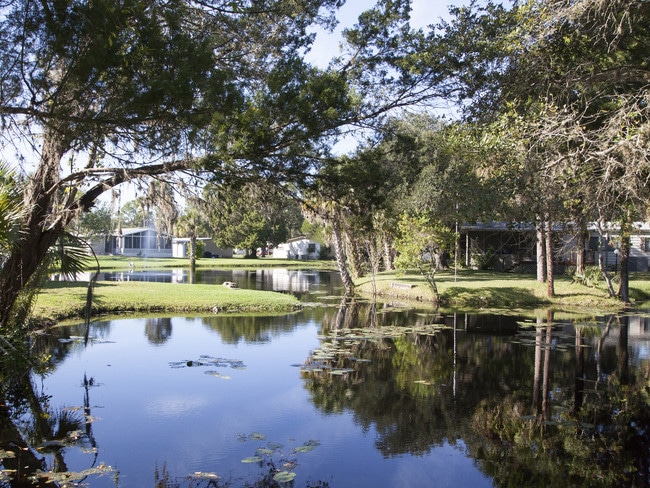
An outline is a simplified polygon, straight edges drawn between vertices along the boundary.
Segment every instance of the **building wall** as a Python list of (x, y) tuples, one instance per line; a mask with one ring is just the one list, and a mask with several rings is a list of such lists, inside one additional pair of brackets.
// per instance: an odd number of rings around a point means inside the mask
[(318, 259), (320, 255), (320, 244), (305, 238), (306, 239), (292, 240), (279, 245), (273, 250), (273, 258), (280, 259), (296, 259), (311, 260)]
[[(224, 249), (217, 247), (213, 240), (208, 238), (200, 238), (196, 240), (202, 242), (204, 256), (197, 256), (200, 258), (205, 256), (205, 253), (209, 253), (208, 257), (227, 258), (233, 258), (233, 249), (231, 248)], [(173, 253), (173, 257), (180, 258), (185, 258), (189, 257), (189, 238), (174, 238), (172, 242)]]
[[(497, 257), (497, 263), (490, 264), (490, 269), (502, 270), (525, 269), (531, 273), (535, 272), (535, 236), (534, 227), (514, 230), (497, 225), (491, 226), (467, 226), (463, 228), (463, 234), (459, 242), (460, 256), (466, 266), (474, 266), (476, 257), (487, 256), (491, 253)], [(638, 224), (631, 238), (629, 269), (634, 272), (649, 272), (650, 260), (650, 226)], [(575, 265), (576, 259), (576, 247), (575, 232), (559, 229), (555, 234), (555, 261), (560, 267)], [(585, 241), (585, 265), (597, 265), (599, 256), (599, 242), (601, 238), (592, 226), (589, 237)], [(603, 262), (609, 269), (616, 269), (620, 264), (620, 257), (610, 241), (603, 251)], [(615, 241), (618, 231), (614, 228), (609, 231), (611, 241)]]
[(133, 257), (172, 257), (172, 241), (171, 237), (160, 237), (156, 231), (152, 229), (136, 229), (124, 231), (121, 235), (108, 236), (104, 251), (109, 254), (115, 254)]

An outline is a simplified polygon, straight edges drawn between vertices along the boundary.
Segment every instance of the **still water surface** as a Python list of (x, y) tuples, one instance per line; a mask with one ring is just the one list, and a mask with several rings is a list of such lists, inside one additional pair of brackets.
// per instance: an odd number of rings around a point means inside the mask
[[(438, 314), (431, 310), (405, 310), (395, 306), (345, 303), (340, 306), (310, 307), (298, 313), (271, 317), (128, 318), (92, 323), (87, 335), (83, 325), (62, 328), (34, 340), (34, 357), (51, 359), (29, 381), (40, 406), (13, 411), (12, 421), (46, 469), (79, 472), (100, 466), (111, 466), (104, 475), (91, 474), (82, 481), (92, 487), (273, 486), (273, 476), (283, 472), (295, 477), (291, 486), (390, 487), (589, 486), (630, 486), (634, 477), (639, 487), (647, 480), (648, 445), (642, 392), (648, 383), (649, 319), (641, 314), (571, 320), (544, 315), (538, 319), (494, 315)], [(311, 291), (331, 290), (331, 277), (312, 277)], [(49, 439), (35, 412), (49, 417)], [(608, 417), (619, 417), (631, 415), (618, 427)], [(4, 438), (1, 449), (7, 449), (10, 439)]]

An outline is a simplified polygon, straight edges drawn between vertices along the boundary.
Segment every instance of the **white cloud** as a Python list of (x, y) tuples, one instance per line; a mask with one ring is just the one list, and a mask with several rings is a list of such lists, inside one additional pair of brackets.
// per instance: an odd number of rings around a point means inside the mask
[(197, 395), (195, 396), (178, 396), (168, 395), (149, 399), (145, 407), (145, 409), (151, 417), (170, 417), (186, 415), (192, 411), (198, 410), (206, 406), (208, 402), (206, 397)]

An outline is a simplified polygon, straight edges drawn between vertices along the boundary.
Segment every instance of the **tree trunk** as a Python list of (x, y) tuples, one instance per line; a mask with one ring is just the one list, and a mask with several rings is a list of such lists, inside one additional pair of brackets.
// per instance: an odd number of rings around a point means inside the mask
[(378, 238), (373, 234), (371, 238), (366, 241), (366, 251), (371, 277), (372, 294), (374, 298), (377, 296), (376, 279), (380, 270), (381, 260), (381, 254), (380, 249), (381, 243)]
[(552, 298), (554, 295), (554, 287), (553, 264), (552, 222), (548, 216), (545, 225), (545, 246), (546, 262), (547, 296), (548, 298)]
[(346, 256), (347, 256), (347, 260), (350, 266), (350, 273), (353, 278), (356, 279), (363, 276), (362, 262), (360, 248), (357, 239), (353, 238), (348, 232), (344, 232), (346, 247), (347, 251)]
[(444, 270), (448, 269), (448, 264), (446, 258), (446, 257), (443, 251), (438, 252), (434, 253), (435, 266), (436, 270)]
[(536, 241), (537, 281), (541, 283), (545, 281), (546, 277), (546, 260), (544, 244), (544, 231), (542, 219), (538, 217), (536, 224)]
[(10, 253), (0, 273), (0, 327), (22, 326), (29, 303), (21, 303), (20, 296), (34, 284), (34, 278), (49, 249), (55, 242), (72, 216), (64, 215), (54, 220), (51, 212), (54, 196), (53, 188), (58, 180), (59, 163), (65, 151), (60, 136), (49, 130), (45, 135), (39, 167), (30, 182), (29, 187), (25, 193), (23, 215), (21, 219), (19, 236)]
[(584, 275), (585, 271), (585, 239), (588, 234), (584, 222), (581, 222), (578, 231), (576, 238), (576, 274)]
[(584, 399), (585, 379), (585, 368), (584, 351), (582, 333), (582, 327), (578, 326), (575, 329), (576, 332), (575, 343), (576, 367), (574, 393), (574, 405), (573, 410), (576, 414), (580, 412), (583, 406)]
[(608, 272), (607, 267), (604, 262), (604, 256), (606, 252), (606, 248), (603, 244), (604, 237), (602, 227), (602, 223), (600, 223), (598, 228), (599, 236), (598, 263), (598, 267), (606, 283), (608, 291), (610, 297), (615, 297), (616, 295), (614, 291), (611, 278)]
[(629, 365), (630, 361), (629, 350), (629, 330), (630, 316), (624, 316), (619, 318), (619, 337), (617, 351), (617, 365), (616, 369), (621, 385), (628, 385), (630, 381)]
[(189, 243), (190, 245), (189, 251), (190, 269), (190, 273), (189, 280), (190, 284), (195, 284), (196, 258), (196, 234), (191, 234)]
[(345, 296), (354, 296), (354, 283), (348, 272), (346, 265), (346, 259), (340, 225), (340, 223), (335, 215), (331, 220), (332, 230), (332, 240), (337, 264), (342, 281), (345, 288)]
[(540, 415), (542, 407), (540, 399), (542, 371), (543, 345), (544, 326), (542, 317), (537, 317), (537, 324), (541, 324), (536, 327), (536, 332), (534, 364), (533, 395), (532, 406), (536, 415)]
[(551, 350), (552, 348), (552, 327), (549, 323), (546, 327), (544, 349), (544, 360), (542, 378), (542, 401), (541, 414), (544, 419), (550, 419), (550, 395), (549, 386)]
[(393, 270), (393, 252), (390, 240), (387, 234), (384, 233), (384, 235), (382, 239), (383, 243), (384, 265), (384, 269), (387, 271)]
[(629, 260), (631, 244), (630, 240), (632, 231), (631, 226), (628, 222), (624, 222), (621, 226), (621, 244), (619, 252), (620, 262), (619, 287), (618, 294), (619, 298), (625, 303), (629, 303)]

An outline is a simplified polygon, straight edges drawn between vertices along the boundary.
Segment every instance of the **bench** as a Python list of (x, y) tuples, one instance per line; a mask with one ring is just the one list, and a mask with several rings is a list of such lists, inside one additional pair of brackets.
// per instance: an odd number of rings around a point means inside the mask
[(411, 289), (415, 287), (416, 286), (415, 284), (398, 282), (391, 282), (390, 286), (391, 288), (404, 289)]

